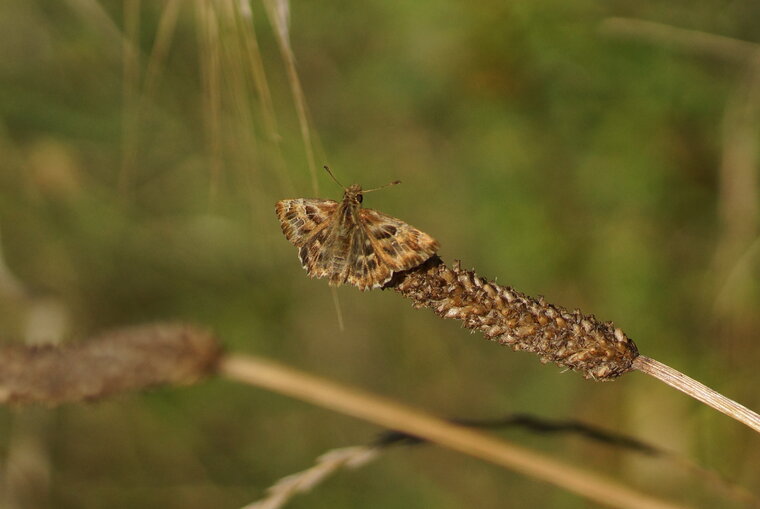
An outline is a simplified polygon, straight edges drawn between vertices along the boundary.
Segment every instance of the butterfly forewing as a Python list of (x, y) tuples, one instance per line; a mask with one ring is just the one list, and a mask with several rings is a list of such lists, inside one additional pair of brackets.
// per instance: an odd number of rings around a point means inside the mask
[(309, 238), (299, 249), (299, 258), (303, 267), (311, 277), (323, 278), (327, 276), (331, 273), (333, 260), (327, 258), (324, 246), (328, 237), (330, 229), (326, 227), (320, 229), (312, 235)]
[(338, 207), (338, 203), (332, 200), (306, 199), (296, 199), (280, 200), (276, 205), (276, 212), (281, 224), (282, 230), (288, 240), (298, 247), (302, 246), (311, 236), (328, 225), (335, 211)]

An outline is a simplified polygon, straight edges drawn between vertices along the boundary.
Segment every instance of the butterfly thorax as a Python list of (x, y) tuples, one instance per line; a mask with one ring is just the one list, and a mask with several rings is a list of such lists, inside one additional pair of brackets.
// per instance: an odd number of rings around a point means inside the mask
[(345, 189), (343, 199), (339, 206), (338, 219), (342, 229), (352, 228), (360, 223), (359, 212), (363, 198), (361, 185), (354, 184)]

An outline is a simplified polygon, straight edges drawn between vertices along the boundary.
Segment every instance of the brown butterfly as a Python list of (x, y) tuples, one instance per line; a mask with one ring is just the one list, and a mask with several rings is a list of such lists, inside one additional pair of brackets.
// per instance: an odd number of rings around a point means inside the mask
[[(276, 203), (276, 211), (283, 232), (288, 240), (299, 248), (299, 257), (309, 276), (318, 278), (329, 277), (329, 284), (335, 287), (347, 282), (363, 290), (381, 287), (390, 280), (394, 272), (406, 270), (419, 265), (435, 254), (439, 246), (438, 242), (427, 234), (398, 219), (371, 209), (362, 208), (363, 194), (380, 189), (362, 190), (361, 186), (355, 184), (345, 188), (342, 203), (331, 200), (299, 198), (282, 200)], [(324, 167), (336, 182), (340, 185), (327, 167)], [(397, 181), (387, 185), (393, 185), (401, 183)]]

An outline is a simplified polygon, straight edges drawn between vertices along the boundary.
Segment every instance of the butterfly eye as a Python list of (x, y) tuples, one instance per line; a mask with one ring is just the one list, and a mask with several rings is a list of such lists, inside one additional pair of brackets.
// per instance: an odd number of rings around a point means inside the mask
[(364, 202), (363, 201), (363, 196), (364, 195), (361, 194), (357, 195), (357, 201), (360, 203)]

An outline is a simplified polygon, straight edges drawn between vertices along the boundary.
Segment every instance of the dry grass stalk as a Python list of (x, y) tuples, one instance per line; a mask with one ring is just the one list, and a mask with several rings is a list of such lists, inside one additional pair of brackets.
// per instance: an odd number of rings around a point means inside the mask
[[(220, 360), (220, 350), (216, 339), (207, 332), (187, 325), (163, 324), (117, 330), (85, 343), (60, 347), (7, 347), (0, 351), (0, 403), (45, 403), (49, 405), (102, 398), (126, 390), (138, 390), (162, 384), (181, 384), (193, 382), (216, 371), (232, 379), (259, 386), (372, 422), (415, 438), (435, 443), (551, 483), (601, 503), (617, 507), (674, 507), (668, 503), (652, 498), (594, 474), (582, 471), (463, 427), (424, 414), (401, 405), (253, 357), (229, 356)], [(269, 498), (284, 501), (283, 494), (304, 491), (343, 465), (358, 466), (359, 450), (324, 457), (316, 468), (284, 483)]]
[[(577, 421), (556, 421), (525, 414), (514, 414), (495, 420), (468, 421), (456, 420), (452, 422), (475, 428), (501, 429), (509, 427), (518, 427), (537, 434), (576, 434), (592, 441), (657, 458), (661, 458), (700, 477), (731, 500), (751, 506), (760, 506), (760, 499), (745, 489), (727, 481), (712, 471), (705, 469), (678, 455), (631, 437), (612, 432)], [(296, 495), (310, 491), (343, 468), (358, 468), (378, 458), (380, 454), (392, 447), (428, 444), (424, 439), (395, 431), (387, 431), (371, 444), (331, 450), (319, 457), (313, 467), (280, 479), (268, 489), (266, 497), (244, 507), (241, 509), (277, 509), (283, 506)]]
[[(583, 422), (571, 420), (551, 420), (527, 414), (512, 414), (499, 419), (479, 420), (451, 420), (456, 423), (479, 429), (503, 429), (509, 427), (517, 427), (529, 432), (541, 435), (556, 434), (573, 434), (596, 443), (667, 461), (675, 466), (696, 476), (728, 499), (753, 507), (760, 507), (760, 498), (745, 488), (731, 482), (714, 471), (703, 467), (676, 453), (627, 435), (606, 430)], [(379, 446), (387, 447), (397, 445), (406, 445), (425, 444), (425, 440), (395, 431), (387, 431), (374, 443)]]
[(210, 333), (191, 326), (178, 324), (163, 324), (128, 328), (112, 331), (90, 341), (62, 346), (6, 346), (0, 350), (0, 403), (39, 403), (54, 405), (70, 402), (87, 401), (107, 397), (116, 393), (167, 384), (182, 384), (191, 383), (211, 373), (220, 353), (218, 342)]
[(157, 87), (161, 73), (173, 39), (179, 14), (180, 0), (167, 0), (164, 7), (159, 20), (154, 43), (148, 59), (144, 82), (140, 104), (140, 113), (145, 110), (147, 101), (153, 96)]
[(747, 69), (744, 77), (736, 87), (726, 104), (722, 125), (722, 157), (719, 172), (719, 192), (718, 211), (722, 224), (722, 235), (727, 238), (724, 243), (739, 243), (743, 249), (757, 236), (759, 219), (757, 162), (759, 150), (757, 140), (760, 129), (758, 118), (760, 111), (760, 49)]
[(633, 368), (654, 377), (696, 399), (760, 432), (760, 415), (738, 403), (724, 396), (710, 388), (670, 367), (655, 360), (642, 355), (634, 359)]
[(315, 159), (306, 101), (305, 96), (297, 70), (293, 51), (290, 43), (289, 30), (289, 4), (287, 0), (264, 0), (263, 2), (269, 20), (274, 30), (281, 55), (285, 64), (292, 95), (295, 103), (298, 120), (307, 160), (313, 190), (315, 195), (319, 194), (317, 175), (317, 167)]
[[(749, 272), (750, 261), (756, 246), (759, 217), (757, 164), (758, 152), (757, 136), (760, 126), (756, 118), (760, 107), (760, 45), (747, 41), (630, 18), (608, 18), (601, 25), (602, 32), (608, 35), (620, 36), (678, 48), (738, 63), (746, 67), (742, 78), (726, 105), (723, 120), (723, 148), (719, 176), (720, 191), (718, 203), (721, 230), (714, 260), (715, 269), (722, 281), (718, 290), (710, 293), (715, 294), (715, 314), (724, 329), (744, 319), (748, 311), (743, 294), (748, 278), (741, 276)], [(634, 368), (651, 375), (759, 431), (760, 427), (760, 415), (669, 367), (654, 360), (642, 356), (636, 359)]]
[(596, 474), (578, 469), (506, 442), (426, 414), (417, 410), (377, 396), (340, 385), (284, 366), (251, 356), (231, 355), (222, 359), (219, 364), (219, 374), (237, 381), (261, 387), (371, 422), (386, 428), (394, 429), (544, 481), (605, 505), (624, 508), (670, 508), (678, 506), (642, 493)]
[(253, 19), (253, 11), (249, 1), (237, 2), (237, 31), (241, 39), (241, 50), (245, 57), (247, 71), (251, 78), (256, 95), (264, 128), (265, 138), (270, 144), (272, 151), (272, 163), (275, 169), (274, 174), (279, 180), (282, 192), (286, 195), (293, 195), (296, 190), (286, 164), (282, 149), (282, 140), (267, 75), (259, 47)]
[(198, 31), (199, 59), (203, 97), (204, 126), (206, 130), (208, 150), (208, 158), (210, 171), (209, 198), (210, 204), (214, 205), (220, 185), (223, 167), (222, 154), (222, 114), (221, 110), (222, 94), (221, 87), (219, 25), (216, 12), (217, 8), (215, 3), (210, 3), (203, 0), (195, 0)]
[(668, 46), (702, 55), (712, 56), (723, 60), (743, 62), (747, 60), (755, 59), (760, 49), (760, 45), (755, 43), (700, 31), (680, 28), (665, 24), (632, 18), (612, 17), (604, 20), (600, 26), (600, 31), (606, 35), (648, 42), (657, 45)]
[(307, 492), (323, 482), (326, 478), (342, 468), (358, 468), (377, 458), (381, 451), (381, 447), (369, 446), (355, 446), (331, 450), (317, 458), (315, 465), (310, 468), (283, 478), (278, 481), (268, 489), (266, 497), (243, 507), (242, 509), (277, 509), (284, 506), (291, 498), (298, 494)]
[(131, 184), (132, 173), (137, 157), (139, 131), (138, 127), (139, 119), (139, 95), (140, 65), (139, 38), (141, 5), (139, 0), (125, 0), (123, 5), (124, 25), (124, 35), (122, 43), (123, 102), (122, 119), (122, 156), (118, 184), (119, 190), (124, 197), (128, 192)]
[[(11, 509), (49, 505), (50, 484), (53, 465), (48, 444), (48, 440), (55, 423), (55, 416), (51, 413), (32, 409), (25, 412), (18, 412), (10, 415), (10, 424), (7, 436), (7, 451), (0, 469), (0, 507)], [(22, 300), (26, 305), (23, 312), (25, 345), (32, 347), (43, 345), (53, 348), (61, 344), (67, 332), (69, 318), (67, 309), (62, 302), (55, 298), (40, 295), (32, 291), (21, 282), (4, 263), (0, 248), (0, 273), (5, 272), (17, 285), (7, 288), (8, 292), (0, 286), (0, 292), (5, 297)]]
[(634, 342), (610, 322), (600, 322), (592, 315), (585, 315), (576, 310), (572, 312), (545, 302), (542, 298), (534, 299), (514, 290), (480, 278), (474, 272), (461, 269), (458, 262), (450, 269), (435, 255), (429, 260), (414, 269), (399, 273), (386, 285), (413, 301), (416, 308), (428, 307), (441, 317), (461, 320), (466, 328), (482, 332), (487, 339), (521, 350), (538, 354), (542, 362), (553, 362), (557, 365), (581, 372), (585, 378), (606, 381), (635, 369), (647, 373), (760, 432), (760, 415), (679, 372), (653, 360), (640, 356)]
[[(7, 437), (8, 448), (3, 461), (0, 488), (0, 507), (8, 509), (18, 509), (49, 505), (49, 497), (53, 466), (49, 444), (49, 439), (55, 426), (55, 415), (36, 409), (30, 409), (24, 412), (15, 412), (10, 415), (10, 424)], [(40, 344), (38, 333), (43, 331), (45, 340), (56, 346), (62, 339), (65, 328), (65, 317), (61, 314), (64, 308), (56, 301), (52, 300), (32, 299), (26, 314), (26, 344)]]
[(720, 222), (720, 228), (713, 261), (714, 271), (717, 277), (717, 291), (710, 292), (716, 296), (714, 300), (714, 322), (718, 324), (723, 335), (740, 351), (748, 347), (739, 343), (747, 340), (746, 334), (742, 334), (743, 324), (753, 318), (756, 300), (752, 295), (756, 282), (753, 275), (760, 224), (760, 182), (758, 178), (758, 136), (760, 129), (758, 118), (760, 111), (760, 50), (757, 51), (756, 58), (748, 63), (746, 71), (728, 100), (724, 110), (721, 163), (718, 173), (719, 192), (717, 205)]

